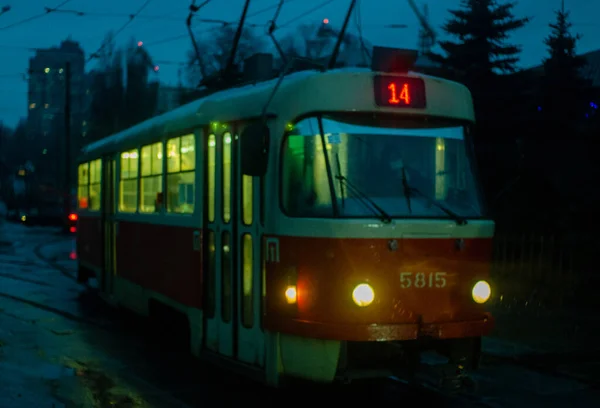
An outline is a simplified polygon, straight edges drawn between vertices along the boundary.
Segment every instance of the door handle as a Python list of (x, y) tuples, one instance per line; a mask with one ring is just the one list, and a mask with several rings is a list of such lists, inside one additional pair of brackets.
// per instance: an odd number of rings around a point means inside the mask
[(200, 249), (200, 231), (194, 231), (193, 236), (193, 250), (195, 251), (199, 251)]

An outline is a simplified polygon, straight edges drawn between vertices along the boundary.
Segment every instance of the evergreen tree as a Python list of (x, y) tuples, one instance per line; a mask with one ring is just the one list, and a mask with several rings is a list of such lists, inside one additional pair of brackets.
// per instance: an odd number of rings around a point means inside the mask
[(571, 125), (579, 118), (583, 118), (584, 112), (588, 102), (589, 82), (581, 74), (581, 70), (586, 64), (585, 58), (577, 55), (576, 50), (577, 41), (582, 37), (578, 34), (572, 35), (571, 30), (572, 25), (569, 21), (569, 13), (563, 10), (556, 11), (556, 22), (549, 24), (552, 33), (543, 41), (548, 46), (549, 56), (543, 61), (544, 75), (542, 82), (542, 107), (544, 119), (550, 122), (550, 126), (555, 127), (558, 121), (563, 126)]
[(492, 200), (510, 181), (510, 175), (514, 168), (519, 166), (518, 160), (511, 162), (508, 147), (511, 138), (518, 137), (514, 129), (519, 127), (518, 121), (522, 115), (522, 99), (515, 90), (521, 91), (524, 80), (522, 75), (501, 75), (515, 73), (521, 48), (508, 42), (509, 34), (529, 23), (529, 18), (516, 18), (513, 12), (516, 3), (491, 0), (462, 0), (459, 9), (450, 10), (451, 16), (443, 27), (444, 32), (452, 39), (438, 42), (442, 54), (429, 53), (430, 59), (442, 68), (436, 74), (461, 82), (469, 87), (473, 96), (477, 125), (474, 135), (475, 151), (478, 160), (480, 172), (486, 188), (485, 194)]
[(512, 119), (518, 116), (507, 110), (517, 110), (521, 102), (514, 89), (521, 89), (522, 81), (519, 76), (501, 74), (515, 73), (521, 47), (506, 42), (511, 32), (524, 26), (530, 20), (526, 18), (516, 18), (513, 13), (515, 2), (501, 3), (495, 0), (462, 0), (459, 10), (449, 10), (452, 16), (442, 29), (455, 40), (439, 41), (443, 54), (429, 54), (431, 59), (441, 65), (441, 70), (438, 74), (465, 84), (469, 87), (473, 95), (477, 119), (480, 125), (488, 129), (481, 131), (488, 133), (487, 140), (493, 132), (505, 137), (505, 133), (499, 125), (509, 126), (507, 119)]
[(519, 59), (518, 55), (521, 51), (520, 46), (506, 44), (509, 33), (524, 26), (530, 20), (526, 18), (516, 19), (513, 14), (514, 3), (499, 4), (494, 0), (463, 0), (459, 10), (449, 10), (453, 17), (443, 28), (446, 33), (453, 37), (458, 38), (457, 42), (442, 40), (439, 44), (446, 56), (432, 54), (431, 58), (440, 63), (457, 78), (474, 84), (490, 78), (499, 73), (511, 73), (517, 70), (515, 66)]

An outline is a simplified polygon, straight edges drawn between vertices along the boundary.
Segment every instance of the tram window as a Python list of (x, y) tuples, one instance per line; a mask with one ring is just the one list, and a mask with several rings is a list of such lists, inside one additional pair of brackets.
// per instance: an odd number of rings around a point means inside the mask
[(242, 266), (243, 267), (242, 274), (242, 291), (243, 295), (242, 304), (242, 324), (246, 327), (250, 328), (253, 324), (253, 255), (252, 238), (250, 234), (244, 234), (242, 238), (242, 251), (243, 255)]
[(215, 222), (215, 215), (216, 171), (216, 138), (214, 134), (211, 134), (208, 138), (208, 153), (207, 166), (208, 202), (208, 222)]
[(90, 162), (89, 173), (90, 178), (89, 183), (89, 200), (88, 205), (90, 210), (99, 211), (101, 207), (101, 185), (102, 163), (101, 158)]
[(222, 185), (223, 211), (223, 221), (227, 224), (231, 218), (231, 198), (232, 194), (231, 188), (232, 174), (231, 170), (232, 158), (232, 151), (231, 147), (232, 139), (231, 133), (227, 132), (223, 134), (223, 147), (222, 151), (223, 157), (223, 181)]
[(245, 225), (251, 225), (253, 221), (253, 176), (243, 175), (242, 180), (242, 218)]
[(160, 196), (162, 192), (162, 174), (163, 144), (160, 142), (142, 147), (141, 152), (141, 184), (140, 211), (146, 213), (160, 212), (161, 203)]
[(215, 235), (214, 231), (208, 231), (208, 251), (207, 274), (205, 281), (206, 297), (206, 301), (205, 305), (207, 318), (214, 317), (216, 300), (215, 293), (216, 289), (216, 252)]
[(119, 192), (119, 211), (124, 212), (135, 212), (137, 208), (138, 184), (137, 178), (138, 176), (138, 162), (139, 158), (137, 149), (121, 153), (120, 181)]
[(195, 170), (196, 159), (195, 154), (195, 135), (187, 135), (181, 137), (181, 171), (190, 171)]
[(225, 231), (222, 235), (222, 256), (221, 260), (222, 272), (222, 292), (221, 301), (222, 299), (221, 310), (222, 318), (223, 322), (227, 322), (231, 321), (232, 313), (232, 270), (231, 247), (231, 237), (229, 232)]
[(167, 211), (170, 213), (192, 214), (194, 212), (195, 194), (195, 137), (193, 134), (170, 139), (167, 143), (167, 190), (168, 194), (167, 201)]
[(89, 163), (85, 163), (78, 166), (78, 209), (87, 209), (89, 202)]
[(178, 172), (180, 171), (180, 150), (181, 142), (179, 137), (172, 139), (168, 140), (167, 145), (167, 169), (169, 173)]

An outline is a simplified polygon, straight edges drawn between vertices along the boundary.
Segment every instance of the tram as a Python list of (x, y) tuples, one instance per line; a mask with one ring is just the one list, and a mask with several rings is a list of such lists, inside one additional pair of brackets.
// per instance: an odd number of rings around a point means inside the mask
[(474, 111), (470, 92), (462, 84), (410, 71), (391, 71), (382, 65), (371, 68), (344, 68), (325, 71), (300, 71), (280, 78), (217, 92), (85, 147), (79, 159), (77, 244), (80, 282), (95, 277), (105, 300), (147, 316), (159, 304), (183, 315), (189, 324), (192, 354), (231, 363), (276, 387), (286, 378), (304, 379), (320, 383), (418, 372), (421, 353), (432, 349), (446, 359), (443, 365), (463, 369), (476, 368), (483, 338), (494, 326), (486, 305), (492, 293), (489, 280), (494, 222), (486, 216), (472, 150)]

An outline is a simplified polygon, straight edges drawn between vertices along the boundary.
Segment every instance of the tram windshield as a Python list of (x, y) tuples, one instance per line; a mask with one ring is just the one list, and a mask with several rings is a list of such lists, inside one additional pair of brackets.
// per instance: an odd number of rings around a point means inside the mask
[(291, 217), (377, 217), (383, 220), (387, 218), (452, 218), (452, 214), (465, 218), (479, 218), (483, 216), (482, 207), (465, 140), (465, 127), (454, 124), (423, 128), (424, 122), (418, 124), (397, 119), (389, 121), (374, 119), (351, 122), (344, 118), (323, 116), (322, 118), (311, 117), (300, 121), (287, 134), (283, 143), (281, 182), (282, 191), (281, 198), (284, 212)]

